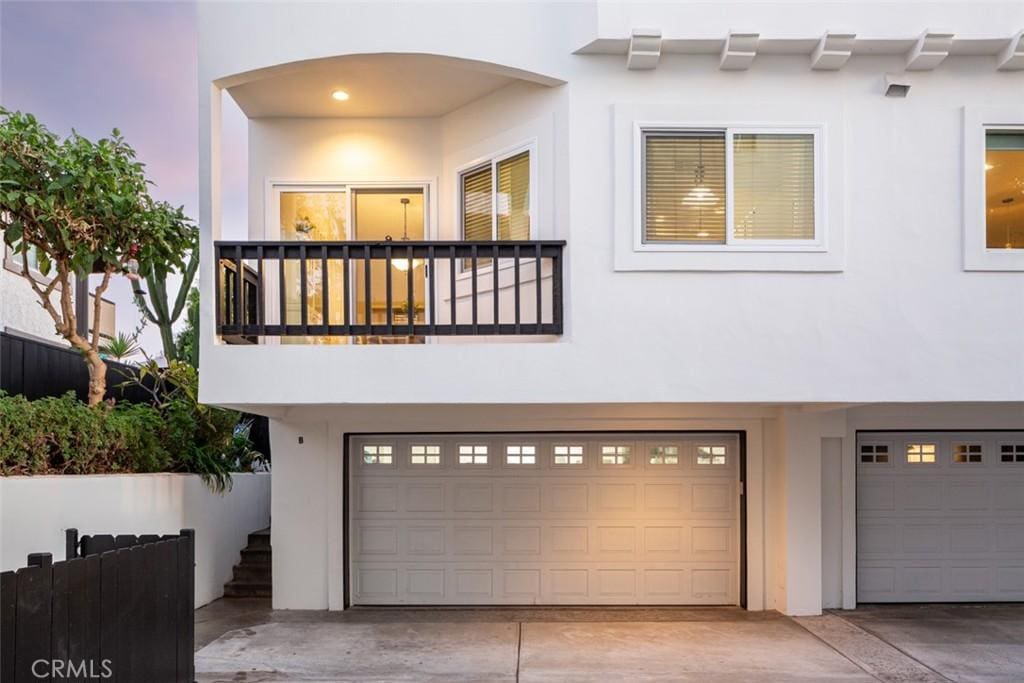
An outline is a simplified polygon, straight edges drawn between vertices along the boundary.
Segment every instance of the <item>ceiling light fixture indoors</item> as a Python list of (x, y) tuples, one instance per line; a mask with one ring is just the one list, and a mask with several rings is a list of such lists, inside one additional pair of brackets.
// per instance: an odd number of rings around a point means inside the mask
[(346, 91), (339, 89), (332, 91), (331, 96), (335, 101), (345, 101), (349, 100), (350, 96)]

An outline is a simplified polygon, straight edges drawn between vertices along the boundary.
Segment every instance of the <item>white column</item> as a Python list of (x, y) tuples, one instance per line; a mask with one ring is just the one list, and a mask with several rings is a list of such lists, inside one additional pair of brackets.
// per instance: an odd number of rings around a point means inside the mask
[(270, 419), (270, 426), (273, 467), (271, 513), (273, 573), (273, 609), (328, 609), (329, 603), (328, 552), (328, 501), (330, 489), (330, 458), (340, 456), (329, 448), (328, 429), (324, 422), (301, 423)]

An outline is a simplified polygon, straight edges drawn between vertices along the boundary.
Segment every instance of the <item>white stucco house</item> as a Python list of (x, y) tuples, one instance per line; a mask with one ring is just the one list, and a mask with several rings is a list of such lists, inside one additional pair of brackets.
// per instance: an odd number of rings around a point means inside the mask
[[(869, 602), (1024, 600), (1024, 19), (1021, 2), (814, 3), (810, 2), (580, 3), (199, 3), (200, 172), (202, 247), (201, 400), (270, 416), (274, 458), (272, 521), (274, 607), (341, 610), (354, 605), (721, 604), (804, 615)], [(248, 238), (222, 240), (221, 119), (227, 97), (248, 116)]]

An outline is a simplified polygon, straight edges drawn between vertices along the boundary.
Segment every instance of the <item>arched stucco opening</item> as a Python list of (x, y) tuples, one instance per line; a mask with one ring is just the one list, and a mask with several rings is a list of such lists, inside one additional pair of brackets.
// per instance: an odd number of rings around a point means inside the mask
[[(214, 84), (227, 90), (249, 118), (280, 117), (325, 117), (360, 118), (383, 117), (434, 117), (443, 115), (517, 81), (549, 87), (565, 84), (561, 79), (501, 64), (436, 54), (410, 53), (373, 53), (344, 55), (280, 64), (219, 79)], [(344, 90), (350, 97), (341, 103), (330, 96), (335, 90)]]

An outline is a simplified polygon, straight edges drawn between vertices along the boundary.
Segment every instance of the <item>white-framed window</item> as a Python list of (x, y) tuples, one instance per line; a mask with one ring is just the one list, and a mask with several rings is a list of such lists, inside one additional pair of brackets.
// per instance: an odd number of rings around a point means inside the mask
[(584, 464), (584, 459), (585, 447), (581, 444), (557, 444), (553, 446), (553, 464), (557, 466), (578, 466)]
[(440, 465), (441, 461), (441, 446), (434, 444), (414, 444), (410, 446), (410, 464), (415, 465)]
[(866, 464), (888, 464), (890, 456), (889, 446), (885, 444), (862, 444), (860, 447), (860, 462)]
[(630, 464), (631, 456), (631, 446), (620, 444), (607, 444), (600, 447), (601, 457), (600, 461), (602, 465), (626, 465)]
[(955, 443), (952, 448), (952, 461), (957, 464), (980, 463), (983, 461), (983, 449), (982, 444), (976, 443)]
[(906, 445), (906, 462), (909, 464), (932, 464), (936, 462), (937, 445), (933, 443), (910, 443)]
[(984, 167), (985, 189), (985, 245), (987, 250), (1013, 250), (1024, 255), (1024, 125), (1015, 127), (1003, 126), (985, 126), (985, 162)]
[(963, 210), (964, 270), (1024, 271), (1024, 183), (1021, 179), (1024, 175), (1024, 105), (1007, 106), (966, 106), (963, 111)]
[(696, 464), (699, 466), (722, 466), (726, 465), (726, 458), (727, 450), (725, 445), (698, 445), (696, 448)]
[(650, 447), (648, 455), (648, 464), (653, 465), (675, 465), (679, 463), (679, 447), (674, 445), (658, 445)]
[(1000, 461), (1003, 463), (1024, 463), (1024, 444), (1001, 444), (1000, 451)]
[(638, 124), (640, 189), (639, 216), (635, 247), (638, 251), (723, 250), (797, 251), (822, 249), (825, 243), (820, 173), (821, 127), (761, 127), (747, 126), (697, 127)]
[(461, 239), (468, 241), (515, 240), (529, 240), (534, 234), (534, 173), (535, 153), (532, 144), (518, 146), (486, 159), (480, 160), (458, 172), (458, 194), (460, 229)]
[(488, 464), (488, 446), (485, 444), (463, 444), (458, 446), (458, 463), (461, 465), (484, 465)]
[(537, 465), (536, 454), (536, 446), (525, 444), (507, 444), (505, 450), (505, 465)]
[(393, 446), (388, 444), (368, 444), (362, 446), (362, 463), (368, 465), (392, 465), (394, 460)]

